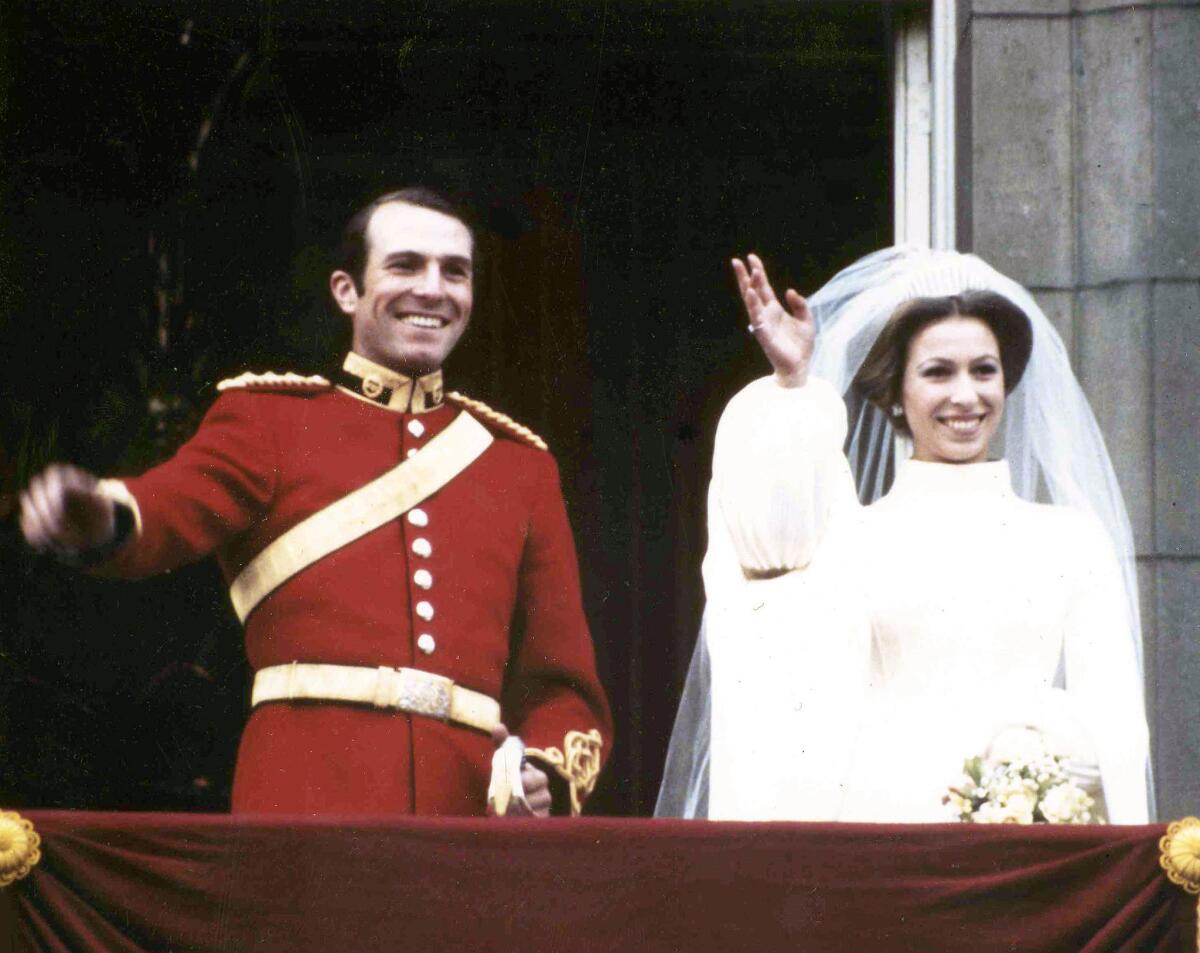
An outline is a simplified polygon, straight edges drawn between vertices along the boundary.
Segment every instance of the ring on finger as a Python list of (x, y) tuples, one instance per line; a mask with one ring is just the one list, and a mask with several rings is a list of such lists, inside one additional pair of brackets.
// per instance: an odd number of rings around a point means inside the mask
[(747, 326), (747, 332), (753, 335), (764, 329), (765, 325), (761, 323), (752, 323)]

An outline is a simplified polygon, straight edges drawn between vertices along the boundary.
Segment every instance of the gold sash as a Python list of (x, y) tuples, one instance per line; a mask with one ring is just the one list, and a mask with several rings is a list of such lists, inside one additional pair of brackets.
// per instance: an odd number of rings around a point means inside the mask
[(440, 434), (431, 440), (424, 449), (386, 473), (308, 517), (265, 547), (239, 574), (230, 587), (231, 601), (241, 622), (273, 590), (308, 566), (410, 510), (449, 482), (483, 453), (494, 439), (489, 431), (468, 413), (463, 412)]

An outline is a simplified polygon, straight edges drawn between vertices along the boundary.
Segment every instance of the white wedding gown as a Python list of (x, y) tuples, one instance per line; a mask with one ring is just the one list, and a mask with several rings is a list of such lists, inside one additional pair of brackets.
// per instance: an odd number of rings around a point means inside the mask
[(950, 820), (941, 797), (960, 775), (964, 759), (981, 753), (1005, 727), (1037, 726), (1056, 749), (1080, 765), (1099, 765), (1107, 818), (1113, 823), (1145, 823), (1149, 817), (1145, 775), (1148, 735), (1120, 571), (1103, 527), (1081, 511), (1023, 501), (1013, 493), (1005, 462), (963, 465), (904, 462), (888, 495), (868, 508), (858, 505), (843, 448), (845, 407), (833, 387), (817, 379), (790, 391), (764, 377), (732, 399), (718, 427), (709, 505), (709, 549), (703, 566), (708, 601), (705, 632), (712, 669), (709, 818), (920, 822)]

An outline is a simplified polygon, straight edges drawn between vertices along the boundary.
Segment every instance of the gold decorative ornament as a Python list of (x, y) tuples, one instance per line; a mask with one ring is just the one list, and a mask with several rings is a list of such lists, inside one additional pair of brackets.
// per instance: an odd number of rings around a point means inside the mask
[(11, 811), (0, 811), (0, 888), (6, 887), (28, 875), (30, 871), (41, 859), (40, 844), (41, 840), (30, 821)]
[(337, 386), (345, 393), (358, 399), (363, 399), (396, 412), (423, 413), (437, 408), (442, 403), (443, 375), (440, 369), (414, 378), (369, 360), (351, 351), (347, 355), (341, 368), (346, 378)]
[(1160, 840), (1160, 863), (1170, 880), (1192, 895), (1200, 895), (1200, 818), (1188, 817), (1170, 824), (1165, 835)]
[(573, 780), (572, 789), (573, 798), (579, 797), (580, 801), (593, 791), (601, 766), (602, 739), (598, 730), (593, 729), (586, 733), (571, 730), (565, 737), (566, 759), (566, 771)]
[(303, 569), (411, 509), (452, 480), (495, 441), (489, 430), (471, 415), (462, 414), (426, 445), (422, 452), (301, 521), (260, 551), (234, 580), (230, 587), (231, 601), (240, 620), (244, 622), (254, 608), (274, 590)]
[(475, 413), (521, 441), (539, 450), (547, 450), (548, 446), (541, 438), (527, 427), (517, 422), (507, 415), (495, 410), (482, 401), (468, 397), (455, 391), (445, 394), (446, 399), (457, 406)]
[[(1200, 818), (1188, 817), (1168, 824), (1166, 834), (1159, 840), (1160, 854), (1160, 863), (1170, 881), (1180, 886), (1189, 894), (1200, 896)], [(1197, 950), (1200, 951), (1200, 900), (1197, 909)]]
[(583, 800), (593, 791), (601, 766), (602, 737), (597, 729), (592, 729), (587, 732), (570, 731), (565, 734), (563, 751), (555, 747), (527, 749), (526, 754), (540, 759), (551, 766), (569, 784), (572, 816), (577, 816), (581, 813)]
[(247, 372), (232, 378), (225, 379), (219, 382), (216, 389), (220, 392), (233, 389), (256, 389), (275, 390), (279, 389), (314, 390), (328, 390), (332, 385), (327, 379), (319, 375), (304, 376), (293, 372), (278, 373), (269, 371), (264, 373)]
[(384, 389), (384, 385), (380, 379), (372, 374), (363, 378), (362, 383), (362, 389), (365, 396), (374, 399), (379, 397), (382, 393)]

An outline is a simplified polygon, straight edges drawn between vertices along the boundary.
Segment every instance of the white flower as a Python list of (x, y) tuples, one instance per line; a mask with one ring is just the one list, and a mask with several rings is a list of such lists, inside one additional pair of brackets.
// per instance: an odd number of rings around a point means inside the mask
[(1023, 790), (1012, 794), (1004, 803), (1004, 808), (1011, 822), (1026, 824), (1033, 823), (1033, 816), (1037, 803), (1036, 793), (1032, 793), (1027, 790)]
[(1050, 823), (1087, 823), (1092, 819), (1091, 808), (1094, 804), (1094, 799), (1073, 783), (1068, 782), (1059, 784), (1047, 791), (1042, 800), (1041, 811)]
[(975, 813), (973, 820), (977, 823), (1010, 824), (1016, 823), (1028, 824), (1033, 822), (1032, 808), (1025, 804), (1008, 804), (1000, 802), (989, 801), (982, 804)]
[[(993, 757), (968, 759), (964, 766), (964, 774), (942, 799), (948, 813), (962, 821), (980, 823), (1029, 823), (1040, 822), (1083, 824), (1093, 822), (1094, 799), (1069, 776), (1062, 757), (1047, 753), (1043, 746), (1039, 751), (1040, 737), (1036, 731), (1021, 729), (1008, 735), (1028, 743), (1028, 757), (1014, 757), (1001, 761)], [(1017, 744), (1007, 746), (1005, 753), (1015, 755)], [(972, 772), (980, 778), (977, 784), (971, 779)]]
[(969, 794), (961, 788), (951, 788), (943, 800), (946, 809), (952, 820), (969, 820), (974, 810), (974, 806)]
[(976, 823), (1004, 823), (1004, 815), (1003, 808), (997, 802), (991, 801), (985, 801), (976, 811), (974, 815), (971, 819)]

